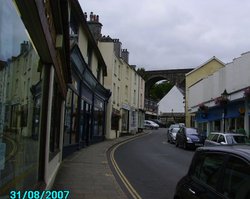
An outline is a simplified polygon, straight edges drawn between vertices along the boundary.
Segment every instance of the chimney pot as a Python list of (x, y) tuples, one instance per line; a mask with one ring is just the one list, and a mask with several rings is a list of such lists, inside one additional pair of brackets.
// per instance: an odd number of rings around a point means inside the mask
[(93, 21), (93, 12), (91, 12), (90, 15), (90, 21)]
[(87, 21), (87, 14), (88, 13), (84, 12), (84, 16)]

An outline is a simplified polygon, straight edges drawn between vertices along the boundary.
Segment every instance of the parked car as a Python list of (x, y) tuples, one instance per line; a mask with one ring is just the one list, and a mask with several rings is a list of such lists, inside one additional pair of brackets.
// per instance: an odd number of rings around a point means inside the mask
[(205, 146), (218, 145), (236, 144), (240, 144), (245, 143), (247, 142), (247, 138), (246, 136), (242, 134), (232, 133), (227, 133), (213, 132), (209, 134), (209, 135), (206, 139), (204, 144)]
[(176, 135), (176, 141), (175, 143), (176, 147), (180, 146), (184, 148), (185, 149), (190, 148), (194, 148), (198, 147), (203, 146), (204, 142), (201, 135), (198, 133), (197, 129), (193, 128), (182, 127), (184, 128), (180, 128)]
[(175, 192), (174, 199), (250, 199), (250, 145), (220, 145), (222, 146), (206, 147), (201, 147), (197, 149), (193, 157), (188, 173), (177, 183)]
[(167, 133), (167, 138), (168, 142), (173, 143), (175, 143), (176, 139), (176, 136), (177, 132), (181, 129), (179, 127), (175, 127), (173, 128), (169, 131)]
[(158, 124), (160, 128), (166, 128), (166, 124), (163, 124), (161, 121), (157, 119), (152, 119), (154, 120), (150, 120)]
[(169, 127), (167, 132), (171, 132), (173, 128), (180, 128), (180, 125), (177, 123), (173, 124), (172, 123)]
[(148, 120), (144, 120), (144, 126), (145, 128), (154, 129), (158, 129), (159, 127), (159, 125), (152, 121)]

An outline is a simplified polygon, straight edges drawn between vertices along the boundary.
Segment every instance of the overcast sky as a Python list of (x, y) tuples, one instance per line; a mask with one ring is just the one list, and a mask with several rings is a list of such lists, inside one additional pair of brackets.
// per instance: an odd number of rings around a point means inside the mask
[(231, 62), (235, 57), (239, 57), (242, 53), (250, 51), (250, 0), (153, 0), (104, 0), (79, 0), (84, 12), (90, 13), (92, 11), (99, 16), (102, 26), (102, 35), (108, 35), (112, 38), (118, 38), (122, 43), (122, 48), (129, 50), (129, 63), (148, 69), (167, 69), (196, 67), (205, 62), (213, 56), (215, 56), (225, 63)]

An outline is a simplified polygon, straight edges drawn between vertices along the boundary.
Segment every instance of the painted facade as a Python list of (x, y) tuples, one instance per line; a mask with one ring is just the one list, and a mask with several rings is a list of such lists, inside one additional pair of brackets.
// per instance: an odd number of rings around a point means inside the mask
[(123, 133), (134, 133), (138, 132), (138, 129), (141, 129), (144, 121), (144, 96), (145, 82), (137, 73), (134, 66), (132, 66), (127, 63), (129, 57), (122, 57), (121, 52), (129, 53), (126, 51), (122, 51), (120, 41), (117, 39), (113, 39), (109, 37), (103, 37), (99, 42), (99, 47), (101, 51), (107, 66), (108, 75), (104, 79), (104, 83), (106, 87), (112, 91), (112, 95), (109, 101), (107, 109), (107, 138), (112, 139), (118, 137)]
[(200, 66), (198, 67), (186, 74), (186, 83), (185, 94), (185, 123), (187, 127), (195, 126), (194, 125), (194, 115), (191, 114), (189, 105), (190, 97), (189, 90), (191, 86), (202, 80), (202, 79), (207, 77), (217, 71), (221, 68), (224, 67), (224, 63), (215, 57), (213, 57), (207, 61)]
[[(213, 131), (219, 131), (224, 132), (231, 130), (236, 131), (240, 128), (244, 128), (247, 135), (249, 136), (249, 96), (250, 76), (247, 72), (249, 69), (250, 58), (250, 54), (248, 51), (247, 53), (243, 53), (240, 57), (236, 58), (230, 63), (227, 64), (222, 68), (205, 78), (190, 87), (189, 92), (190, 99), (189, 102), (190, 112), (195, 115), (195, 125), (199, 128), (204, 131), (208, 134)], [(227, 98), (223, 98), (223, 94), (225, 91), (228, 93)]]

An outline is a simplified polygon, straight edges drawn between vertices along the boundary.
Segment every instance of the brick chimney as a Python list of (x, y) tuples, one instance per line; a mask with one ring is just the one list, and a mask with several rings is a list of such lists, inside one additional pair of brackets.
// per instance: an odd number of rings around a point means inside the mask
[(102, 26), (102, 25), (99, 21), (99, 16), (92, 13), (94, 12), (91, 12), (90, 14), (90, 18), (91, 19), (87, 20), (87, 14), (85, 11), (84, 16), (88, 24), (88, 26), (96, 42), (99, 41), (99, 40), (102, 36), (101, 32)]
[(28, 51), (29, 49), (29, 42), (27, 41), (23, 41), (20, 45), (20, 54), (22, 54)]
[(115, 54), (119, 59), (121, 56), (121, 47), (122, 43), (118, 40), (120, 39), (113, 39), (114, 44), (114, 48)]
[(127, 63), (129, 63), (129, 53), (127, 49), (122, 49), (121, 56), (123, 60)]

